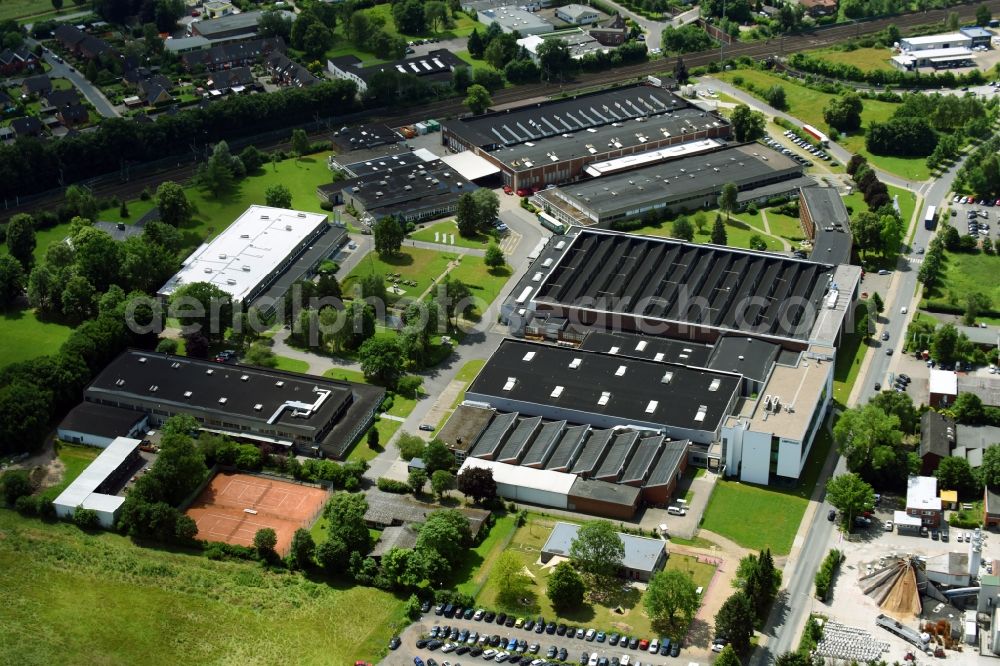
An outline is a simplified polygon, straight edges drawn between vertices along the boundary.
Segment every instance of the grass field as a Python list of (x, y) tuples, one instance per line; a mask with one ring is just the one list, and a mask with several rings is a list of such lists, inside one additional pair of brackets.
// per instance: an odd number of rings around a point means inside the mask
[[(834, 373), (834, 400), (842, 406), (845, 406), (857, 377), (863, 359), (868, 350), (863, 337), (854, 332), (844, 333), (842, 343), (837, 351)], [(860, 317), (866, 316), (867, 310), (865, 304), (859, 304), (855, 311), (855, 322)]]
[(702, 527), (733, 540), (740, 545), (753, 550), (770, 548), (775, 555), (783, 555), (789, 552), (796, 532), (808, 502), (802, 497), (735, 481), (719, 480), (712, 495), (703, 518)]
[(0, 4), (0, 21), (4, 20), (15, 19), (47, 13), (51, 13), (54, 9), (50, 0), (3, 0)]
[[(127, 538), (109, 533), (86, 534), (71, 525), (30, 520), (0, 509), (0, 586), (8, 593), (0, 611), (0, 626), (4, 627), (4, 661), (19, 664), (86, 663), (171, 665), (176, 663), (287, 664), (291, 654), (297, 664), (351, 663), (358, 659), (375, 661), (386, 652), (387, 639), (403, 624), (400, 600), (373, 588), (332, 585), (297, 574), (266, 572), (256, 563), (211, 561), (200, 556), (135, 547)], [(39, 626), (59, 628), (44, 640), (39, 640)]]
[[(727, 235), (727, 244), (732, 247), (749, 248), (749, 240), (754, 234), (758, 235), (766, 242), (768, 251), (781, 251), (784, 247), (779, 239), (765, 233), (759, 215), (753, 216), (746, 213), (733, 215), (726, 227)], [(664, 221), (659, 226), (644, 226), (631, 233), (663, 237), (671, 237), (671, 222)], [(707, 216), (710, 221), (706, 226), (704, 233), (699, 233), (696, 227), (693, 241), (697, 243), (711, 243), (711, 221), (714, 221), (714, 211), (709, 211)], [(747, 219), (753, 222), (748, 224)]]
[(362, 372), (346, 368), (334, 368), (325, 372), (323, 376), (331, 379), (361, 383), (368, 383)]
[(385, 21), (384, 30), (391, 35), (400, 35), (404, 37), (449, 39), (457, 37), (466, 37), (472, 33), (473, 29), (479, 28), (481, 35), (487, 27), (479, 23), (463, 12), (456, 12), (455, 27), (450, 29), (438, 32), (434, 32), (429, 29), (425, 33), (409, 35), (398, 32), (392, 17), (390, 4), (379, 4), (366, 11), (369, 15), (381, 17)]
[(995, 278), (1000, 272), (1000, 256), (979, 253), (975, 254), (953, 253), (945, 253), (943, 278), (927, 302), (932, 307), (935, 303), (948, 304), (954, 300), (958, 303), (964, 302), (964, 295), (974, 292), (981, 292), (991, 299), (993, 309), (1000, 309), (1000, 282)]
[[(589, 602), (571, 612), (561, 615), (555, 611), (545, 593), (552, 568), (537, 565), (540, 551), (556, 521), (554, 517), (538, 514), (529, 514), (527, 523), (516, 531), (509, 549), (517, 554), (523, 561), (530, 575), (530, 582), (526, 604), (507, 605), (498, 603), (496, 582), (488, 579), (477, 600), (478, 605), (523, 615), (539, 615), (569, 624), (583, 625), (608, 632), (617, 631), (633, 635), (650, 636), (654, 633), (641, 601), (642, 592), (634, 587), (616, 588), (607, 600), (599, 604)], [(679, 569), (691, 573), (697, 585), (705, 587), (710, 582), (715, 570), (714, 566), (697, 562), (694, 558), (673, 554), (667, 560), (666, 569)], [(620, 614), (614, 611), (619, 606), (624, 612)]]
[(772, 233), (782, 237), (794, 244), (804, 239), (804, 236), (799, 218), (783, 215), (767, 209), (766, 214), (768, 221), (769, 227)]
[[(354, 268), (342, 282), (342, 287), (345, 294), (352, 293), (353, 286), (362, 276), (373, 274), (385, 275), (395, 273), (406, 279), (416, 282), (417, 286), (398, 285), (410, 298), (417, 298), (443, 274), (448, 264), (455, 256), (436, 251), (410, 247), (404, 247), (399, 254), (383, 258), (372, 252)], [(390, 291), (390, 301), (394, 300)]]
[(450, 276), (468, 285), (474, 298), (477, 302), (471, 318), (477, 321), (485, 310), (497, 297), (503, 289), (512, 274), (511, 268), (506, 266), (498, 269), (489, 269), (485, 264), (483, 258), (469, 255), (462, 257), (460, 264), (450, 272)]
[(890, 49), (865, 47), (852, 50), (845, 50), (833, 48), (820, 49), (805, 53), (808, 55), (821, 58), (826, 61), (839, 64), (853, 65), (866, 72), (879, 70), (886, 71), (893, 71), (890, 61)]
[[(414, 240), (450, 244), (450, 236), (454, 235), (454, 246), (476, 249), (486, 249), (492, 239), (484, 234), (480, 234), (474, 238), (464, 238), (458, 232), (457, 225), (454, 220), (446, 220), (418, 229), (408, 236)], [(449, 235), (448, 241), (441, 235), (436, 241), (435, 233)]]
[(0, 368), (15, 362), (21, 361), (56, 352), (60, 346), (69, 336), (73, 329), (60, 324), (42, 322), (37, 319), (33, 310), (22, 310), (22, 311), (3, 313), (0, 317), (0, 339), (4, 340), (0, 346)]
[(80, 475), (93, 460), (101, 453), (101, 449), (94, 447), (77, 445), (60, 442), (58, 446), (58, 456), (64, 467), (63, 479), (60, 483), (46, 489), (41, 494), (46, 500), (53, 500)]
[(505, 515), (497, 518), (485, 539), (474, 548), (467, 550), (459, 566), (453, 571), (452, 578), (456, 591), (476, 597), (481, 587), (485, 582), (494, 562), (502, 551), (501, 546), (506, 544), (509, 538), (514, 532), (516, 528), (516, 519), (514, 515)]
[(285, 371), (300, 373), (307, 373), (310, 365), (305, 361), (282, 356), (277, 356), (277, 369)]

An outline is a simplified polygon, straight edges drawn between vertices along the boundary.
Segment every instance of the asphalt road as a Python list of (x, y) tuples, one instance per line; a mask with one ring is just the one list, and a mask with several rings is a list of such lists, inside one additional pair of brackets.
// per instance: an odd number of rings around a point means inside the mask
[[(65, 78), (72, 82), (73, 84), (94, 107), (101, 116), (108, 117), (117, 117), (121, 115), (99, 89), (88, 81), (86, 77), (66, 63), (61, 63), (56, 60), (56, 55), (47, 50), (42, 55), (51, 68), (47, 75), (51, 78)], [(38, 43), (35, 39), (26, 38), (25, 42), (32, 50)]]

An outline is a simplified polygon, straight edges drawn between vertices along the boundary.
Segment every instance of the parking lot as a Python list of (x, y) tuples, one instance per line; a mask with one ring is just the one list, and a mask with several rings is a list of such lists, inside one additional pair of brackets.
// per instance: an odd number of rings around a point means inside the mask
[[(551, 647), (566, 650), (566, 663), (579, 664), (583, 653), (605, 658), (613, 665), (615, 659), (631, 665), (662, 666), (675, 659), (668, 655), (664, 656), (626, 647), (610, 645), (607, 637), (603, 643), (594, 640), (588, 641), (583, 638), (570, 637), (569, 630), (562, 636), (499, 625), (494, 622), (477, 621), (436, 616), (432, 610), (410, 625), (400, 636), (402, 643), (398, 649), (390, 653), (382, 663), (391, 666), (413, 666), (413, 657), (420, 657), (426, 665), (428, 658), (434, 658), (439, 664), (446, 660), (453, 666), (458, 662), (471, 663), (495, 663), (495, 656), (485, 660), (482, 655), (474, 657), (467, 653), (459, 655), (454, 652), (445, 653), (439, 648), (433, 651), (426, 648), (418, 649), (415, 644), (419, 638), (427, 636), (435, 625), (487, 635), (491, 637), (497, 635), (507, 644), (511, 638), (524, 641), (529, 648), (534, 645), (538, 646), (537, 652), (513, 653), (517, 659), (524, 657), (539, 661), (538, 666), (543, 662), (559, 663), (558, 656), (551, 658), (547, 656)], [(681, 648), (678, 658), (690, 661), (685, 649)], [(506, 647), (490, 647), (483, 644), (482, 648), (507, 652)], [(653, 640), (653, 636), (635, 637)], [(627, 662), (623, 660), (625, 656), (629, 658)]]
[(947, 205), (947, 211), (942, 211), (940, 220), (950, 224), (956, 228), (961, 235), (972, 235), (978, 239), (989, 238), (995, 242), (998, 238), (996, 229), (993, 223), (996, 214), (1000, 213), (1000, 209), (996, 208), (996, 201), (982, 199), (974, 200), (970, 197), (960, 197), (956, 195)]
[[(830, 156), (824, 151), (813, 146), (809, 143), (801, 139), (789, 129), (780, 140), (766, 134), (761, 140), (766, 145), (790, 157), (803, 166), (809, 167), (813, 166), (813, 162), (808, 158), (800, 154), (800, 151), (807, 153), (817, 160), (824, 161), (830, 161)], [(790, 147), (789, 144), (795, 146), (798, 151)]]

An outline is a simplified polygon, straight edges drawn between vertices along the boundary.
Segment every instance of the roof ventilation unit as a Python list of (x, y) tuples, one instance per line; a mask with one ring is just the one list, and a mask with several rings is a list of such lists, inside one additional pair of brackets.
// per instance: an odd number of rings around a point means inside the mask
[(711, 383), (709, 387), (709, 391), (713, 392), (718, 391), (721, 384), (721, 379), (717, 378), (714, 378)]
[(535, 357), (536, 353), (535, 351), (529, 351), (523, 356), (522, 360), (526, 362), (530, 362)]
[(275, 382), (275, 386), (279, 388), (284, 386), (284, 381), (283, 381), (280, 380)]
[(516, 377), (508, 377), (506, 382), (503, 388), (504, 391), (509, 391), (515, 386), (516, 382)]
[(240, 377), (241, 381), (246, 382), (249, 380), (250, 376), (245, 374)]
[(626, 372), (627, 368), (627, 366), (623, 365), (619, 365), (615, 372), (615, 375), (619, 377), (623, 376)]
[(292, 231), (293, 228), (292, 225), (288, 224), (285, 225), (285, 230), (288, 231)]
[(213, 375), (214, 373), (214, 369), (210, 369), (212, 368), (206, 370), (206, 375)]
[(155, 392), (158, 391), (159, 386), (154, 384), (149, 387), (149, 391), (151, 392)]
[(603, 406), (607, 405), (609, 401), (611, 396), (610, 392), (604, 391), (601, 395), (598, 401), (598, 405)]
[(610, 354), (616, 354), (619, 352), (620, 348), (618, 346), (614, 346), (610, 348), (609, 353)]
[(766, 395), (764, 401), (764, 408), (765, 412), (767, 412), (771, 410), (772, 396), (770, 395)]
[(646, 407), (644, 411), (648, 414), (653, 414), (657, 408), (659, 402), (655, 400), (650, 400)]
[(673, 376), (674, 373), (671, 371), (667, 371), (661, 379), (661, 383), (665, 384), (669, 384), (672, 380)]
[(703, 405), (700, 405), (696, 414), (694, 420), (698, 422), (703, 422), (707, 414), (707, 406)]
[(560, 397), (565, 387), (558, 385), (551, 391), (550, 397), (555, 398)]
[(146, 363), (147, 361), (147, 357), (143, 356), (141, 357), (139, 357), (138, 362), (141, 363)]
[(218, 399), (218, 403), (223, 405), (226, 404), (226, 403), (228, 399), (225, 397), (221, 397)]
[(244, 265), (241, 267), (243, 272), (249, 272), (251, 271), (251, 267), (248, 265)]
[(193, 394), (193, 392), (189, 390), (187, 391), (185, 391), (183, 395), (184, 395), (185, 398), (190, 398)]
[(578, 357), (576, 357), (570, 362), (569, 367), (571, 369), (578, 369), (582, 362), (582, 359)]
[(260, 219), (264, 220), (268, 220), (269, 219), (269, 215), (262, 215), (261, 214)]

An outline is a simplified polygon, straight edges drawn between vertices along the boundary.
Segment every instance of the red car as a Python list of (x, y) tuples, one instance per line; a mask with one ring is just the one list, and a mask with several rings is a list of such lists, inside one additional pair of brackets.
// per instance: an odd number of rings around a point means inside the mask
[(516, 191), (517, 196), (522, 197), (526, 197), (532, 195), (532, 190), (529, 188), (518, 188)]
[(512, 188), (508, 185), (503, 185), (503, 190), (506, 194), (510, 195), (514, 193), (513, 192)]
[(638, 648), (640, 651), (644, 651), (648, 650), (649, 644), (649, 643), (648, 639), (643, 639), (639, 641)]
[(191, 15), (193, 17), (200, 17), (201, 14), (200, 11), (196, 10), (192, 10)]

